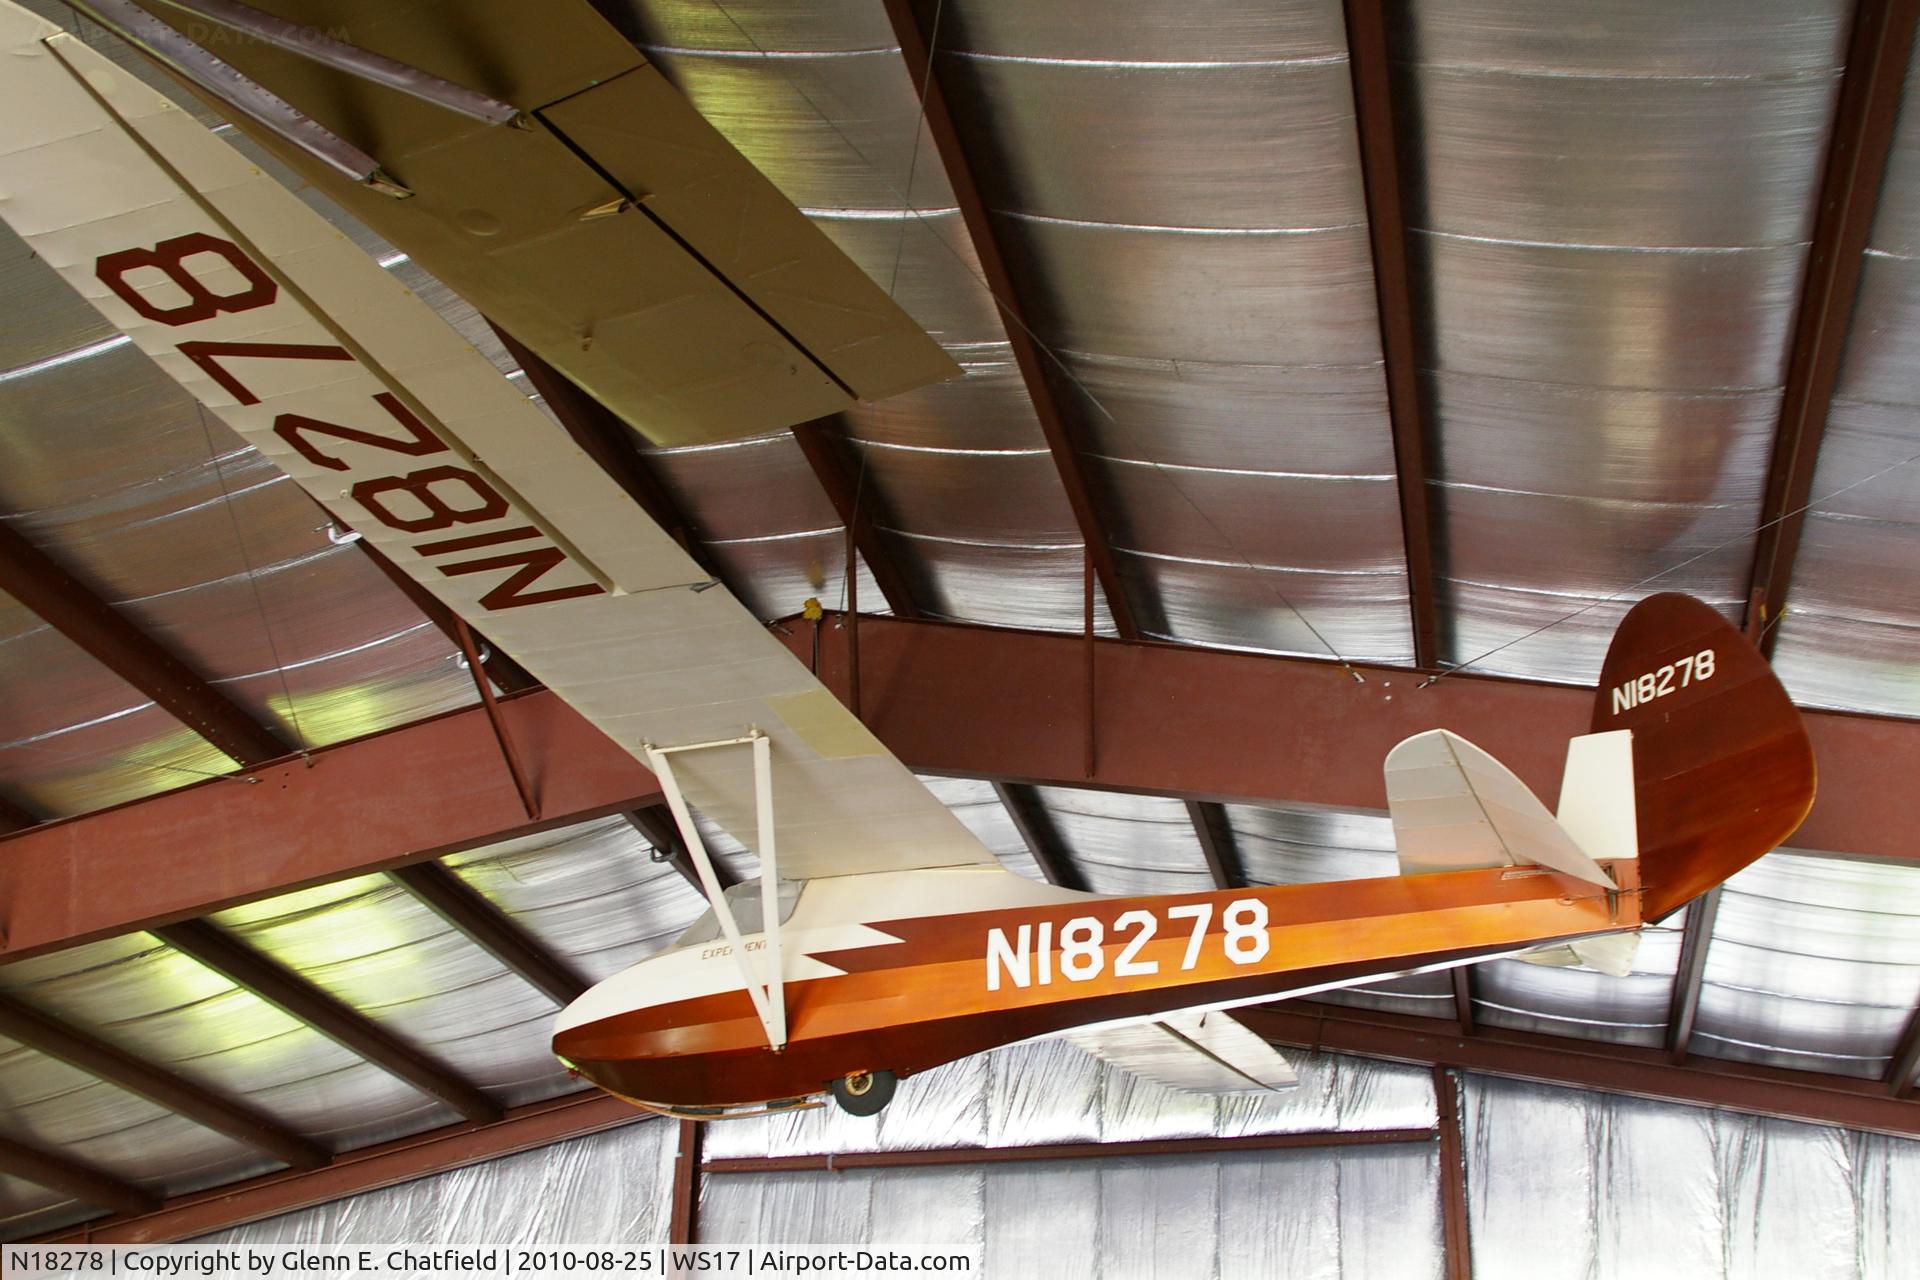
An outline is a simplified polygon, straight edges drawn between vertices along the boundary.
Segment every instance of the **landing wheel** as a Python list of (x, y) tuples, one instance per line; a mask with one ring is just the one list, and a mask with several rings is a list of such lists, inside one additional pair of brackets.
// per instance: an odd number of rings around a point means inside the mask
[(880, 1070), (868, 1072), (858, 1072), (832, 1081), (830, 1088), (835, 1101), (847, 1113), (858, 1116), (870, 1116), (878, 1114), (892, 1098), (897, 1086), (897, 1077), (890, 1071)]

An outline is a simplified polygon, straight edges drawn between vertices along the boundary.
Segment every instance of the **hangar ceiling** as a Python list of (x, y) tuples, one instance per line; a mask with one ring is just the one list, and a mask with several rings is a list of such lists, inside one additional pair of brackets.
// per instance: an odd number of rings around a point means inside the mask
[[(1610, 0), (1574, 24), (1547, 2), (1031, 5), (1011, 0), (843, 0), (828, 4), (602, 0), (602, 11), (965, 367), (964, 378), (794, 430), (724, 445), (658, 449), (625, 431), (435, 280), (229, 131), (628, 477), (630, 490), (764, 620), (791, 618), (807, 600), (918, 623), (1095, 634), (1116, 645), (1162, 643), (1407, 670), (1587, 684), (1624, 608), (1650, 590), (1692, 591), (1759, 636), (1803, 707), (1908, 720), (1920, 713), (1920, 385), (1913, 385), (1920, 116), (1900, 107), (1914, 36), (1911, 6), (1865, 2), (1670, 5)], [(473, 845), (400, 877), (364, 873), (0, 964), (0, 1231), (18, 1238), (466, 1122), (508, 1120), (574, 1089), (545, 1048), (555, 992), (630, 964), (697, 914), (657, 817), (642, 810)], [(1, 855), (181, 790), (226, 776), (473, 708), (479, 697), (457, 626), (167, 378), (4, 230), (0, 287), (15, 322), (0, 337), (0, 722)], [(1706, 1081), (1780, 1081), (1813, 1099), (1907, 1099), (1881, 1127), (1909, 1133), (1920, 1047), (1920, 871), (1824, 848), (1773, 855), (1647, 938), (1629, 979), (1500, 961), (1324, 997), (1355, 1051), (1431, 1023), (1486, 1047), (1562, 1040), (1573, 1080), (1596, 1041)], [(1165, 796), (1046, 784), (1005, 771), (928, 782), (1010, 867), (1115, 894), (1393, 874), (1387, 819), (1362, 807), (1221, 803), (1223, 787)], [(138, 57), (59, 2), (31, 5), (165, 86)], [(474, 654), (499, 694), (529, 681), (480, 637)], [(1288, 750), (1285, 720), (1248, 752)]]

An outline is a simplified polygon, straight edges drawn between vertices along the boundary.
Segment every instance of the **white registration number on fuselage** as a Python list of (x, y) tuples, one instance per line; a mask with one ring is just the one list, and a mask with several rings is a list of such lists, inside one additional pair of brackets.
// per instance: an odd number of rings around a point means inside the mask
[[(1091, 981), (1107, 971), (1108, 925), (1101, 919), (1091, 915), (1072, 918), (1056, 928), (1053, 921), (1019, 925), (1011, 934), (999, 926), (987, 930), (985, 987), (992, 992), (1006, 984), (1016, 988), (1053, 984), (1056, 977), (1069, 982)], [(1160, 974), (1162, 966), (1159, 959), (1141, 958), (1141, 950), (1161, 931), (1163, 918), (1169, 933), (1186, 932), (1178, 967), (1182, 971), (1195, 969), (1208, 947), (1208, 934), (1215, 908), (1213, 901), (1174, 904), (1158, 911), (1132, 908), (1113, 920), (1112, 939), (1120, 945), (1110, 967), (1115, 978), (1141, 978)], [(1270, 946), (1267, 905), (1259, 899), (1244, 899), (1228, 903), (1220, 914), (1221, 930), (1217, 939), (1226, 959), (1234, 965), (1253, 965), (1266, 957)]]

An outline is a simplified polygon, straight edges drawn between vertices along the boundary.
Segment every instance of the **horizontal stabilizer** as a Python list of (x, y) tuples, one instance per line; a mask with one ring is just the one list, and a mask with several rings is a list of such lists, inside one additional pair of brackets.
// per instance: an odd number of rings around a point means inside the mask
[(1065, 1038), (1096, 1057), (1161, 1084), (1190, 1092), (1225, 1093), (1286, 1089), (1297, 1085), (1297, 1076), (1284, 1057), (1253, 1032), (1224, 1012), (1211, 1011), (1175, 1013), (1157, 1021), (1099, 1027), (1068, 1033)]
[(1614, 977), (1629, 976), (1639, 946), (1640, 934), (1635, 931), (1603, 935), (1540, 948), (1521, 954), (1517, 958), (1525, 962), (1548, 967), (1571, 967), (1580, 965)]
[(1526, 785), (1490, 755), (1462, 737), (1445, 730), (1434, 730), (1407, 738), (1388, 754), (1385, 769), (1388, 798), (1402, 874), (1422, 874), (1513, 865), (1540, 865), (1610, 889), (1614, 882), (1583, 852)]

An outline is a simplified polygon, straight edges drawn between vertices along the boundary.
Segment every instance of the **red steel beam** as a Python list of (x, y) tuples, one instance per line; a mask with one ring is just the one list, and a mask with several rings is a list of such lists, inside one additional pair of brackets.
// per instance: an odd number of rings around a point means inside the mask
[(490, 1122), (500, 1119), (502, 1110), (459, 1074), (404, 1041), (305, 978), (257, 952), (204, 920), (193, 920), (154, 928), (154, 936), (411, 1086), (475, 1121)]
[(760, 1174), (773, 1172), (834, 1171), (861, 1168), (912, 1168), (1212, 1154), (1228, 1152), (1433, 1143), (1438, 1135), (1432, 1129), (1320, 1131), (1180, 1139), (1155, 1139), (1099, 1143), (1045, 1144), (1015, 1146), (915, 1149), (788, 1156), (709, 1159), (700, 1166), (706, 1174)]
[(1920, 1136), (1920, 1103), (1890, 1096), (1884, 1083), (1696, 1057), (1683, 1066), (1672, 1063), (1665, 1051), (1483, 1027), (1472, 1037), (1461, 1036), (1451, 1022), (1301, 1001), (1236, 1010), (1235, 1017), (1271, 1043), (1435, 1066), (1449, 1066), (1496, 1076), (1914, 1138)]
[[(397, 566), (369, 541), (361, 537), (356, 543), (370, 560), (447, 639), (456, 651), (461, 650), (460, 623), (450, 609), (416, 580)], [(482, 668), (502, 692), (513, 693), (540, 687), (538, 682), (513, 659), (476, 632), (476, 636), (486, 647), (486, 655), (482, 660)], [(337, 518), (334, 526), (346, 528)]]
[(559, 957), (445, 865), (437, 861), (424, 861), (392, 870), (387, 874), (412, 896), (518, 976), (560, 1006), (567, 1006), (591, 985), (571, 964)]
[(1909, 1020), (1896, 1046), (1883, 1081), (1894, 1097), (1913, 1098), (1916, 1091), (1915, 1077), (1920, 1071), (1920, 1010), (1916, 1010)]
[(1187, 814), (1199, 842), (1211, 876), (1217, 887), (1223, 889), (1237, 887), (1244, 883), (1243, 871), (1229, 821), (1223, 807), (1219, 804), (1191, 800), (1184, 802)]
[(115, 1215), (41, 1237), (47, 1243), (137, 1244), (179, 1241), (369, 1191), (653, 1118), (595, 1089), (509, 1110), (502, 1120), (489, 1124), (461, 1123), (338, 1155), (328, 1167), (310, 1172), (285, 1171), (176, 1197), (151, 1213)]
[(314, 1143), (270, 1117), (133, 1056), (58, 1019), (6, 998), (0, 998), (0, 1034), (228, 1137), (298, 1168), (316, 1168), (328, 1162), (327, 1153)]
[[(1557, 796), (1567, 739), (1587, 732), (1594, 693), (1588, 689), (1459, 674), (1422, 689), (1406, 669), (1362, 668), (1363, 684), (1332, 663), (1157, 644), (1094, 640), (1096, 753), (1091, 778), (1087, 758), (1086, 642), (1081, 636), (871, 617), (861, 620), (865, 723), (913, 769), (927, 773), (1232, 801), (1385, 809), (1382, 761), (1407, 736), (1441, 726), (1461, 733), (1503, 761), (1543, 797)], [(1920, 721), (1806, 711), (1821, 777), (1816, 807), (1791, 842), (1798, 848), (1906, 862), (1918, 861), (1907, 833), (1920, 829), (1920, 790), (1907, 783), (1920, 769)], [(845, 635), (830, 619), (819, 629), (821, 678), (838, 692), (846, 685)], [(813, 628), (794, 625), (782, 640), (805, 662), (812, 652)]]
[(678, 1122), (677, 1147), (671, 1187), (669, 1243), (689, 1245), (698, 1243), (698, 1224), (702, 1169), (703, 1124), (695, 1121), (682, 1120)]
[(995, 782), (993, 790), (1045, 879), (1053, 885), (1084, 891), (1089, 887), (1058, 834), (1041, 800), (1031, 787)]
[(1920, 12), (1920, 0), (1860, 0), (1839, 96), (1788, 368), (1748, 595), (1764, 632), (1760, 646), (1768, 653), (1777, 634), (1772, 628), (1785, 606), (1806, 516), (1800, 511), (1810, 500), (1817, 459), (1848, 336), (1866, 249), (1891, 148)]
[(1475, 1033), (1474, 985), (1471, 965), (1460, 965), (1450, 970), (1450, 974), (1455, 1010), (1455, 1020), (1462, 1035), (1471, 1035)]
[[(1381, 761), (1403, 737), (1438, 726), (1459, 731), (1505, 761), (1542, 796), (1556, 795), (1566, 738), (1586, 731), (1591, 691), (1459, 675), (1421, 690), (1405, 670), (1369, 668), (1363, 685), (1329, 663), (869, 616), (862, 623), (869, 726), (913, 769), (1006, 782), (1100, 788), (1213, 800), (1384, 809)], [(484, 711), (475, 707), (252, 772), (257, 781), (217, 780), (5, 837), (0, 863), (1, 961), (202, 914), (285, 891), (658, 803), (658, 786), (646, 770), (546, 690), (503, 698), (499, 709), (537, 791), (543, 820), (530, 824), (502, 769)], [(1820, 798), (1794, 846), (1904, 862), (1917, 860), (1904, 833), (1920, 828), (1920, 791), (1905, 784), (1920, 767), (1920, 723), (1824, 712), (1805, 713), (1822, 773)], [(820, 626), (821, 673), (832, 687), (846, 688), (845, 628)], [(1094, 706), (1099, 748), (1088, 777), (1086, 667), (1089, 646), (1097, 669)], [(794, 626), (784, 640), (805, 662), (816, 628)]]
[(138, 1187), (97, 1170), (69, 1160), (52, 1156), (0, 1137), (0, 1173), (24, 1179), (65, 1194), (79, 1201), (124, 1213), (136, 1214), (156, 1210), (161, 1202), (158, 1197)]
[(1079, 424), (1056, 391), (1047, 356), (1026, 322), (1022, 294), (1010, 269), (973, 171), (974, 166), (931, 59), (929, 41), (910, 0), (882, 0), (914, 87), (922, 97), (924, 121), (942, 162), (988, 290), (1004, 316), (1004, 327), (1016, 362), (1119, 634), (1133, 638), (1142, 632), (1124, 585), (1096, 501), (1090, 470), (1078, 446)]
[(0, 835), (6, 835), (38, 824), (39, 819), (24, 809), (0, 796)]
[(1345, 7), (1358, 139), (1372, 257), (1391, 433), (1394, 450), (1408, 581), (1415, 667), (1433, 670), (1439, 658), (1424, 418), (1414, 333), (1414, 306), (1406, 243), (1406, 221), (1401, 193), (1389, 52), (1382, 0), (1347, 0)]
[(548, 691), (503, 698), (498, 709), (519, 750), (540, 802), (542, 821), (530, 823), (505, 772), (484, 710), (475, 706), (254, 771), (250, 779), (212, 780), (90, 815), (46, 824), (3, 838), (0, 848), (0, 909), (5, 911), (1, 962), (187, 918), (311, 885), (378, 871), (530, 832), (555, 828), (658, 802), (660, 791), (651, 773)]
[(294, 748), (208, 684), (204, 679), (18, 533), (0, 523), (0, 588), (123, 680), (242, 766), (255, 766), (289, 755)]
[(1459, 1105), (1459, 1086), (1455, 1075), (1445, 1067), (1435, 1066), (1432, 1071), (1437, 1111), (1440, 1166), (1439, 1175), (1447, 1280), (1471, 1280), (1472, 1274), (1467, 1189), (1466, 1164), (1463, 1155)]
[(896, 617), (920, 617), (907, 576), (881, 535), (879, 525), (886, 523), (878, 488), (864, 478), (862, 464), (841, 423), (833, 418), (823, 418), (793, 426), (792, 434), (808, 464), (843, 524), (852, 532), (855, 546)]
[(455, 618), (455, 630), (458, 644), (500, 751), (502, 759), (528, 818), (536, 821), (540, 815), (538, 804), (521, 765), (511, 737), (502, 724), (491, 682), (485, 672), (473, 632), (462, 619)]
[(1679, 1064), (1687, 1060), (1703, 984), (1706, 957), (1722, 891), (1716, 887), (1689, 904), (1674, 981), (1665, 1044), (1673, 1061)]

